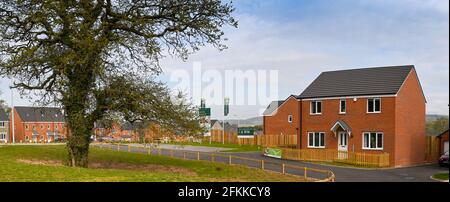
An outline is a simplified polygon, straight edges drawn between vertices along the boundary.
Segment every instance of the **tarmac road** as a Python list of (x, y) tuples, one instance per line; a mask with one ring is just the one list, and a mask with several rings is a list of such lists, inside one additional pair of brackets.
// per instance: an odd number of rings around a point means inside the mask
[[(234, 152), (232, 153), (220, 153), (226, 155), (230, 155), (261, 160), (264, 160), (265, 164), (265, 169), (280, 172), (281, 170), (280, 164), (290, 165), (327, 170), (331, 170), (335, 174), (337, 182), (437, 182), (429, 178), (432, 175), (439, 172), (449, 172), (449, 168), (440, 167), (436, 164), (423, 165), (413, 167), (389, 169), (369, 169), (342, 167), (305, 162), (279, 159), (264, 156), (259, 152), (242, 152), (238, 153)], [(183, 158), (183, 151), (214, 153), (220, 154), (217, 151), (223, 151), (224, 148), (204, 147), (192, 146), (178, 147), (174, 145), (169, 146), (165, 145), (165, 146), (160, 145), (160, 148), (167, 149), (173, 149), (177, 151), (171, 153), (167, 150), (162, 150), (160, 155), (173, 156), (179, 158)], [(258, 167), (262, 166), (259, 162), (237, 159), (233, 160), (233, 164), (239, 164), (251, 167)], [(131, 152), (142, 153), (148, 153), (148, 149), (145, 148), (131, 147)], [(220, 156), (216, 156), (214, 161), (219, 162), (227, 163), (229, 159), (226, 157)], [(321, 179), (325, 178), (324, 174), (314, 173), (308, 173), (308, 176)], [(112, 148), (122, 151), (128, 151), (128, 145), (122, 145), (119, 148), (116, 145)], [(184, 157), (187, 159), (197, 159), (197, 154), (193, 153), (189, 153)], [(200, 160), (210, 160), (210, 155), (200, 154)], [(303, 175), (303, 172), (296, 170), (290, 170), (288, 173), (298, 175)], [(149, 151), (154, 155), (158, 155), (158, 149), (153, 148)], [(143, 146), (141, 145), (135, 144), (132, 146)]]

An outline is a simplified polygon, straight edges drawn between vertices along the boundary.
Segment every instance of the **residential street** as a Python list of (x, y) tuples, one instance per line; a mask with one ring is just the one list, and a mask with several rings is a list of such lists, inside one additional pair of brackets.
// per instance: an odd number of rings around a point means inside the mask
[[(437, 164), (427, 165), (413, 167), (392, 169), (363, 169), (338, 167), (330, 165), (324, 165), (312, 163), (278, 159), (267, 157), (258, 152), (248, 152), (236, 153), (221, 153), (223, 154), (262, 160), (266, 162), (265, 170), (270, 170), (280, 172), (280, 167), (275, 165), (271, 165), (270, 162), (275, 162), (273, 163), (292, 165), (333, 171), (336, 177), (336, 182), (437, 182), (429, 178), (435, 173), (448, 171), (448, 168), (439, 167)], [(240, 160), (232, 163), (244, 165), (251, 167), (257, 167), (260, 165), (254, 162)], [(177, 148), (176, 151), (198, 151), (203, 149), (203, 147), (195, 149), (196, 146), (191, 146), (188, 148)], [(182, 158), (182, 152), (175, 152), (174, 154), (170, 154), (166, 149), (160, 154), (165, 156), (174, 155), (174, 157)], [(132, 147), (130, 152), (147, 153), (147, 149), (143, 148)], [(216, 157), (216, 162), (227, 162), (227, 158)], [(128, 147), (127, 145), (121, 145), (119, 148), (120, 151), (127, 151)], [(290, 174), (303, 175), (303, 173), (298, 171), (291, 171)], [(311, 173), (311, 177), (324, 178), (318, 174)], [(151, 152), (154, 156), (158, 153), (157, 149), (152, 149)], [(186, 159), (194, 159), (194, 156), (187, 156)], [(201, 159), (206, 160), (207, 156), (202, 156)], [(214, 148), (210, 148), (211, 152), (215, 150)], [(137, 146), (135, 143), (133, 146)], [(118, 148), (115, 145), (114, 148)]]
[(419, 166), (415, 167), (402, 168), (392, 169), (381, 169), (373, 170), (363, 169), (347, 168), (339, 167), (328, 165), (320, 165), (312, 163), (277, 159), (266, 157), (257, 152), (248, 152), (244, 153), (236, 153), (233, 155), (255, 158), (261, 159), (265, 159), (277, 162), (295, 165), (321, 169), (329, 169), (333, 171), (336, 176), (336, 181), (339, 182), (436, 182), (429, 177), (438, 172), (442, 172), (449, 171), (448, 168), (439, 167), (437, 164)]

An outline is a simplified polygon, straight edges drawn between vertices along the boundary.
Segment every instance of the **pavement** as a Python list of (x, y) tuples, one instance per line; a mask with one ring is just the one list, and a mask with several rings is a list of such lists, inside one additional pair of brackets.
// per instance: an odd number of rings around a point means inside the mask
[[(183, 150), (187, 151), (202, 152), (220, 152), (230, 150), (234, 149), (233, 148), (229, 148), (213, 147), (199, 146), (181, 145), (163, 144), (158, 144), (158, 148), (165, 149)], [(132, 146), (144, 146), (141, 144), (129, 144)]]
[[(312, 168), (323, 170), (331, 170), (335, 175), (336, 182), (438, 182), (430, 178), (433, 174), (444, 172), (449, 172), (449, 168), (441, 167), (437, 164), (431, 164), (412, 167), (402, 168), (376, 169), (369, 169), (346, 167), (340, 167), (331, 165), (327, 165), (308, 162), (279, 159), (264, 156), (259, 152), (234, 152), (225, 154), (239, 157), (255, 159), (259, 161), (251, 161), (239, 159), (233, 160), (233, 164), (239, 164), (251, 167), (260, 167), (260, 160), (264, 160), (266, 165), (264, 169), (281, 172), (281, 164)], [(210, 153), (217, 153), (229, 148), (202, 147), (200, 146), (184, 146), (184, 148), (177, 145), (164, 145), (160, 144), (158, 148), (165, 149), (172, 149), (177, 151), (170, 154), (169, 150), (162, 150), (161, 155), (179, 157), (177, 158), (195, 159), (197, 158), (196, 154), (191, 153), (184, 157), (182, 151), (186, 151)], [(147, 148), (131, 147), (131, 152), (142, 153), (148, 153)], [(308, 173), (309, 176), (319, 179), (322, 179), (326, 177), (319, 173)], [(220, 162), (227, 163), (229, 158), (217, 156), (215, 159), (216, 162)], [(290, 170), (288, 173), (302, 176), (304, 173), (298, 170)], [(210, 155), (201, 154), (200, 159), (202, 160), (210, 160)], [(127, 151), (128, 147), (127, 145), (122, 145), (117, 149), (121, 151)], [(159, 154), (157, 148), (152, 148), (150, 152), (155, 155)], [(130, 144), (133, 146), (143, 146), (138, 144)], [(114, 146), (115, 150), (118, 146)]]

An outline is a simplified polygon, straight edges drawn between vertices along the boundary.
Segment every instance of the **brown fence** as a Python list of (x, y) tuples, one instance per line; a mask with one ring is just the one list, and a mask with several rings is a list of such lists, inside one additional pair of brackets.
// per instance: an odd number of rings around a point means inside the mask
[(355, 165), (359, 166), (372, 167), (389, 167), (389, 153), (375, 154), (364, 153), (352, 152), (343, 152), (335, 150), (321, 149), (289, 149), (281, 148), (282, 152), (282, 158), (285, 159), (297, 160), (308, 161), (336, 162)]
[(90, 144), (93, 146), (119, 151), (123, 151), (141, 153), (145, 153), (149, 155), (161, 155), (188, 160), (206, 161), (229, 164), (230, 165), (240, 165), (252, 168), (265, 170), (266, 171), (276, 172), (288, 175), (295, 175), (308, 182), (335, 182), (335, 174), (330, 170), (324, 170), (305, 167), (292, 165), (270, 161), (237, 156), (226, 154), (213, 153), (171, 149), (156, 148), (141, 146), (137, 146), (117, 144), (105, 144), (101, 143), (99, 144)]
[(439, 159), (440, 153), (440, 143), (439, 138), (438, 138), (434, 136), (426, 136), (425, 147), (425, 160), (428, 162), (435, 162)]
[[(220, 143), (224, 142), (228, 144), (252, 145), (267, 146), (293, 146), (297, 145), (297, 141), (298, 135), (255, 135), (254, 138), (239, 138), (236, 132), (227, 132), (223, 133), (222, 130), (211, 130), (211, 142), (216, 142)], [(209, 136), (204, 140), (209, 142)]]
[(297, 143), (297, 140), (298, 136), (296, 135), (258, 135), (260, 136), (255, 136), (257, 137), (256, 141), (258, 145), (265, 146), (285, 146), (296, 147)]

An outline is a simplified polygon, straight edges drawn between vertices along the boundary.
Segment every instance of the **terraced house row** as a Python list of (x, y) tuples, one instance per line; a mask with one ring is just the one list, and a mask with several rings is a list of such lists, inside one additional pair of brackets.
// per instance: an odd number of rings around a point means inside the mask
[(37, 142), (41, 143), (62, 141), (67, 138), (67, 129), (65, 125), (63, 112), (60, 108), (48, 107), (29, 107), (20, 106), (12, 108), (11, 113), (7, 114), (4, 109), (0, 109), (0, 143), (9, 143), (14, 142), (18, 143)]
[(273, 102), (268, 106), (264, 113), (263, 123), (264, 127), (264, 134), (276, 135), (287, 134), (298, 134), (298, 149), (319, 150), (328, 149), (346, 152), (389, 153), (389, 165), (397, 167), (424, 163), (426, 104), (426, 100), (414, 66), (413, 65), (401, 66), (381, 67), (323, 72), (299, 95), (291, 95), (287, 99)]
[[(0, 110), (0, 143), (9, 143), (13, 142), (18, 143), (41, 143), (60, 142), (66, 140), (69, 134), (70, 134), (65, 122), (64, 113), (61, 108), (49, 107), (33, 107), (17, 106), (12, 109), (12, 113), (8, 116), (4, 110)], [(138, 138), (133, 124), (127, 123), (122, 125), (114, 123), (111, 128), (107, 128), (96, 123), (93, 133), (93, 139), (108, 137), (112, 141), (134, 141)]]

